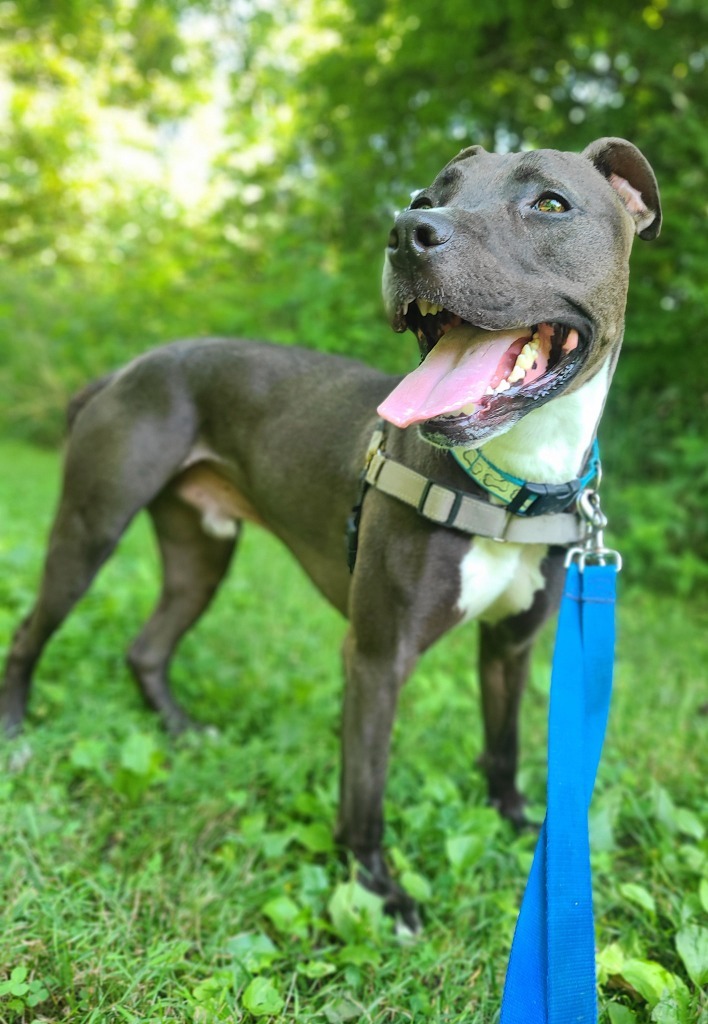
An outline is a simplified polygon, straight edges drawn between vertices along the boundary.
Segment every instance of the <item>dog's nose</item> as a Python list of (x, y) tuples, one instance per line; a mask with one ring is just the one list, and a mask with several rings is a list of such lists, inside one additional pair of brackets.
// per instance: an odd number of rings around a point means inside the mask
[(388, 238), (388, 254), (393, 263), (402, 263), (411, 258), (417, 258), (430, 254), (450, 241), (454, 232), (453, 226), (450, 220), (442, 211), (432, 210), (407, 210), (398, 216)]

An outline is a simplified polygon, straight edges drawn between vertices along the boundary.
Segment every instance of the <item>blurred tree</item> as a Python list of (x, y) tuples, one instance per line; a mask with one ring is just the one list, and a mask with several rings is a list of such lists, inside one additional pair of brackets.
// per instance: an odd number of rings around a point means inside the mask
[(531, 4), (518, 0), (320, 0), (300, 9), (274, 5), (252, 22), (253, 60), (234, 76), (232, 134), (236, 149), (223, 168), (240, 182), (221, 214), (261, 241), (261, 272), (276, 293), (290, 292), (296, 276), (302, 324), (321, 326), (328, 345), (345, 349), (354, 341), (361, 356), (398, 370), (410, 365), (412, 346), (386, 344), (380, 329), (367, 330), (385, 230), (393, 205), (404, 206), (412, 189), (426, 185), (457, 149), (474, 142), (499, 150), (543, 146), (579, 150), (599, 135), (623, 135), (638, 144), (655, 168), (662, 192), (666, 226), (659, 242), (635, 247), (625, 346), (603, 428), (607, 468), (616, 481), (615, 522), (622, 528), (644, 521), (643, 563), (657, 565), (669, 550), (659, 576), (680, 565), (685, 579), (706, 579), (707, 479), (695, 452), (704, 448), (708, 416), (708, 349), (699, 343), (708, 296), (708, 235), (705, 231), (708, 188), (707, 78), (708, 7), (700, 0), (618, 0), (612, 5), (582, 4), (569, 0)]
[[(407, 205), (410, 190), (426, 185), (456, 150), (475, 141), (497, 150), (542, 146), (579, 150), (599, 135), (622, 135), (640, 145), (657, 172), (665, 209), (665, 229), (658, 243), (636, 245), (625, 348), (605, 422), (605, 452), (620, 526), (644, 524), (642, 559), (661, 575), (680, 564), (683, 580), (696, 581), (706, 533), (705, 475), (699, 458), (708, 405), (708, 350), (700, 342), (707, 297), (708, 136), (705, 131), (708, 8), (702, 0), (617, 0), (611, 5), (582, 4), (573, 0), (313, 0), (77, 0), (3, 0), (0, 6), (0, 326), (0, 387), (7, 403), (1, 417), (33, 437), (56, 438), (65, 396), (81, 379), (173, 334), (217, 332), (265, 336), (353, 353), (385, 368), (403, 371), (411, 365), (415, 346), (386, 332), (378, 286), (384, 240), (395, 207)], [(183, 204), (165, 175), (141, 179), (122, 158), (119, 135), (126, 133), (132, 162), (161, 155), (161, 145), (226, 80), (226, 129), (208, 204)], [(668, 505), (678, 503), (682, 514), (670, 517)]]
[(183, 20), (188, 11), (198, 10), (200, 5), (182, 0), (74, 0), (59, 4), (46, 0), (8, 0), (0, 5), (0, 67), (2, 71), (0, 99), (3, 127), (0, 145), (0, 219), (3, 225), (0, 256), (15, 258), (50, 251), (50, 259), (72, 259), (71, 236), (81, 232), (87, 215), (95, 215), (91, 200), (97, 183), (95, 166), (101, 144), (106, 144), (106, 111), (120, 109), (134, 113), (134, 134), (140, 135), (140, 122), (159, 125), (183, 116), (205, 95), (201, 82), (209, 57), (208, 48), (187, 41)]
[(235, 223), (295, 230), (301, 241), (346, 252), (355, 246), (372, 258), (381, 251), (382, 225), (394, 201), (403, 206), (411, 190), (428, 182), (456, 149), (475, 141), (500, 150), (540, 146), (579, 150), (598, 135), (624, 135), (641, 146), (657, 171), (667, 212), (667, 233), (657, 247), (638, 247), (629, 337), (678, 347), (687, 330), (697, 332), (708, 285), (696, 268), (705, 264), (708, 240), (700, 242), (708, 192), (708, 138), (704, 124), (707, 103), (708, 10), (702, 0), (636, 2), (625, 0), (602, 6), (559, 0), (530, 5), (522, 0), (482, 0), (474, 5), (458, 0), (331, 0), (309, 5), (307, 18), (299, 6), (271, 6), (251, 22), (253, 59), (234, 74), (231, 159), (226, 168), (240, 183), (227, 210)]

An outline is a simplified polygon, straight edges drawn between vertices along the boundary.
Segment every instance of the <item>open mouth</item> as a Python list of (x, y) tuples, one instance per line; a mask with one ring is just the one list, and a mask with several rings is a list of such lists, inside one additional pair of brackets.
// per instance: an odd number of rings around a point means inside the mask
[(541, 403), (566, 386), (583, 365), (587, 344), (575, 327), (557, 322), (543, 322), (523, 327), (492, 331), (474, 325), (452, 312), (423, 298), (417, 298), (402, 308), (397, 319), (417, 335), (422, 357), (421, 365), (406, 377), (379, 407), (379, 415), (400, 427), (422, 422), (424, 433), (438, 443), (448, 445), (498, 432), (508, 421), (517, 419), (533, 404)]

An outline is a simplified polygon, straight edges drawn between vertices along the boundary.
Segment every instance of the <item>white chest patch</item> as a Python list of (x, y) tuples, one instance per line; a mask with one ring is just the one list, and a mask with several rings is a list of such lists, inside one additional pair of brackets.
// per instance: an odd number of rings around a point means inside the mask
[(574, 478), (581, 468), (583, 457), (591, 445), (610, 382), (609, 376), (610, 362), (608, 359), (593, 377), (575, 392), (564, 394), (527, 414), (508, 431), (494, 438), (483, 446), (484, 453), (494, 463), (507, 472), (527, 480), (558, 483)]
[(475, 538), (460, 565), (460, 594), (457, 607), (466, 621), (478, 618), (486, 622), (494, 623), (512, 615), (520, 613), (531, 607), (535, 593), (545, 585), (540, 566), (547, 549), (547, 545), (502, 543), (490, 539)]
[[(558, 483), (571, 479), (581, 470), (583, 459), (592, 442), (609, 383), (609, 359), (591, 379), (575, 392), (560, 397), (531, 412), (505, 433), (483, 445), (484, 453), (504, 471), (528, 480)], [(492, 623), (530, 609), (536, 592), (545, 585), (540, 566), (547, 550), (547, 545), (505, 543), (477, 537), (460, 563), (460, 594), (457, 605), (465, 621), (476, 618)]]

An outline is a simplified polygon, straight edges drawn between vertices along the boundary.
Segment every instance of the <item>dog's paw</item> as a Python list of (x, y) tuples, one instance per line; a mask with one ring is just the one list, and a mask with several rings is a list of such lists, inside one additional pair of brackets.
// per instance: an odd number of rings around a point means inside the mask
[(526, 814), (526, 801), (518, 791), (514, 790), (501, 798), (490, 798), (489, 805), (493, 808), (518, 831), (522, 831), (536, 827)]
[(33, 755), (33, 750), (30, 744), (25, 740), (19, 740), (13, 744), (8, 754), (6, 765), (8, 774), (18, 774), (22, 772), (28, 764)]
[(190, 717), (183, 709), (178, 706), (174, 706), (160, 711), (160, 718), (165, 731), (174, 738), (181, 737), (191, 734), (199, 734), (204, 732), (208, 727)]
[(403, 943), (410, 942), (422, 931), (422, 922), (417, 904), (404, 890), (396, 886), (396, 892), (384, 900), (384, 912), (394, 918), (395, 923), (394, 927), (397, 938)]
[(417, 903), (407, 892), (392, 879), (381, 854), (378, 852), (359, 862), (357, 881), (369, 891), (382, 898), (384, 914), (394, 918), (396, 934), (402, 939), (409, 939), (421, 931), (422, 923)]

